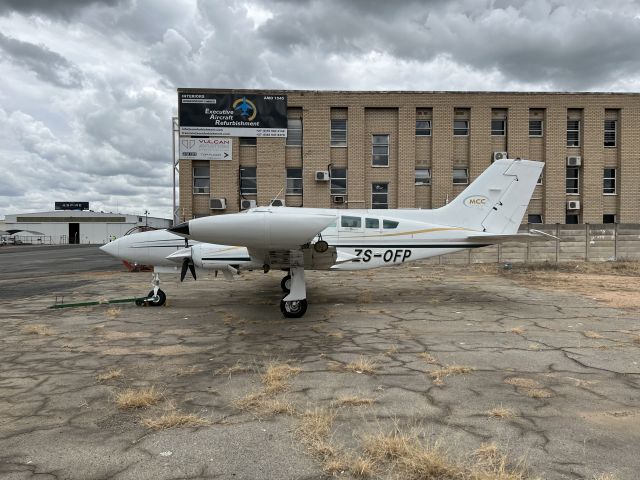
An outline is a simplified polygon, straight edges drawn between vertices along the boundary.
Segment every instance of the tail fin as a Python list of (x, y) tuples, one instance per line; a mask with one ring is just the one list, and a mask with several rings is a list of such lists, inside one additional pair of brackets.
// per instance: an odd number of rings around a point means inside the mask
[(433, 211), (434, 216), (443, 224), (469, 228), (475, 230), (499, 234), (512, 234), (517, 232), (543, 167), (545, 163), (526, 160), (505, 160), (496, 161), (450, 203), (438, 209)]

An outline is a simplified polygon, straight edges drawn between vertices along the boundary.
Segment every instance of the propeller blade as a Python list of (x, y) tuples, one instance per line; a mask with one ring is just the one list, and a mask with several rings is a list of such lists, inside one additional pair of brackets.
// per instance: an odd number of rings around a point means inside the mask
[(197, 280), (195, 266), (192, 264), (194, 263), (189, 263), (188, 266), (190, 271), (192, 275), (194, 280)]
[(181, 269), (180, 281), (183, 282), (185, 278), (187, 271), (190, 265), (189, 264), (189, 258), (184, 258)]

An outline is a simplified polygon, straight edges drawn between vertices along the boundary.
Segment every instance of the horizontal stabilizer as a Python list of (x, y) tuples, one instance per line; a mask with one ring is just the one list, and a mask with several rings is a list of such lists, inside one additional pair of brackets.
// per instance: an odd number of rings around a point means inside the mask
[(477, 242), (482, 242), (492, 244), (496, 244), (508, 242), (537, 241), (548, 241), (552, 239), (558, 239), (554, 235), (542, 234), (521, 233), (519, 234), (509, 234), (477, 235), (467, 237), (467, 240)]

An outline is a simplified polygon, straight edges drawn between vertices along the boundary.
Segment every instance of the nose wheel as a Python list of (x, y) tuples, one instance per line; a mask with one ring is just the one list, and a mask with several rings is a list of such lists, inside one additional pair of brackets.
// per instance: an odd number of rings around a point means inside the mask
[(146, 298), (140, 298), (135, 300), (136, 306), (142, 306), (144, 305), (157, 307), (162, 306), (166, 303), (166, 293), (159, 288), (160, 281), (158, 273), (154, 272), (152, 278), (152, 283), (155, 287), (148, 293)]

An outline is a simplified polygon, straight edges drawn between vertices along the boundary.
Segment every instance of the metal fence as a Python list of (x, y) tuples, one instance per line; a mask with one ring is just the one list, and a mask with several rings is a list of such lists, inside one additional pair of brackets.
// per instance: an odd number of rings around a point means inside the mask
[(516, 242), (506, 242), (502, 244), (465, 251), (432, 259), (432, 263), (449, 264), (488, 263), (502, 262), (519, 263), (589, 261), (640, 260), (640, 224), (620, 224), (538, 225), (530, 224), (522, 227), (519, 233), (525, 233), (535, 229), (559, 238), (543, 237)]

